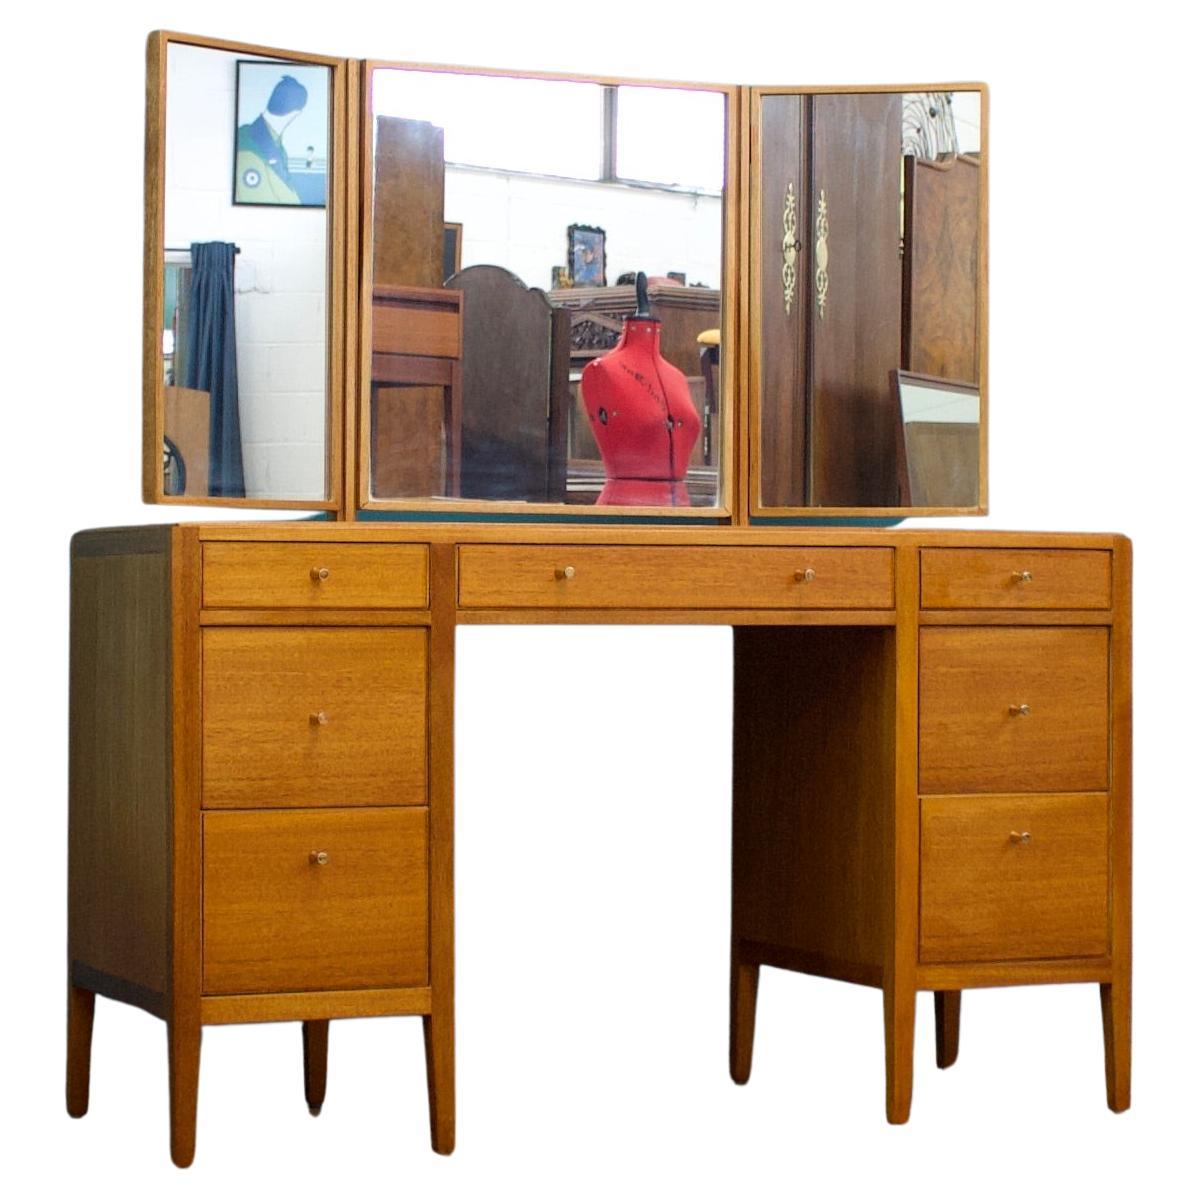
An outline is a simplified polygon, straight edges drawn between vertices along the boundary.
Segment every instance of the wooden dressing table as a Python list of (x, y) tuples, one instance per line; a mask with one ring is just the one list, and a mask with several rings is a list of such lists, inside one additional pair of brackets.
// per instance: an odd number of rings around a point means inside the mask
[[(331, 520), (162, 525), (81, 532), (72, 540), (67, 1109), (86, 1113), (95, 995), (136, 1005), (168, 1025), (172, 1160), (193, 1161), (201, 1029), (214, 1023), (302, 1022), (306, 1101), (315, 1115), (324, 1101), (329, 1020), (411, 1014), (424, 1022), (433, 1149), (454, 1149), (454, 663), (459, 624), (717, 624), (735, 627), (730, 1075), (748, 1081), (761, 967), (800, 971), (882, 989), (888, 1121), (909, 1118), (916, 992), (934, 992), (939, 1066), (955, 1061), (964, 989), (1067, 981), (1100, 985), (1108, 1106), (1121, 1112), (1130, 1096), (1130, 543), (1118, 535), (867, 529), (903, 517), (987, 513), (987, 91), (980, 83), (828, 88), (682, 84), (375, 63), (157, 32), (148, 39), (143, 487), (147, 503), (322, 511)], [(579, 474), (563, 419), (573, 380), (569, 311), (610, 306), (604, 264), (709, 283), (668, 297), (720, 343), (719, 363), (677, 329), (678, 406), (700, 378), (714, 401), (700, 452), (676, 451), (687, 409), (670, 407), (656, 349), (599, 410), (579, 408), (606, 462)], [(622, 115), (644, 126), (685, 122), (702, 156), (665, 167), (622, 159)], [(543, 291), (566, 229), (587, 234), (592, 287)], [(640, 485), (673, 506), (599, 506), (600, 476)], [(571, 149), (594, 137), (593, 151), (561, 163), (540, 118), (570, 113)], [(273, 170), (272, 194), (325, 199), (246, 215)], [(663, 466), (612, 473), (619, 429), (627, 459)], [(286, 140), (310, 104), (304, 155)], [(922, 437), (939, 470), (918, 480)], [(462, 254), (445, 277), (446, 229)], [(209, 398), (204, 439), (190, 426)], [(905, 486), (929, 506), (901, 506)]]
[(1023, 983), (1092, 982), (1100, 984), (1109, 1107), (1129, 1106), (1130, 968), (1130, 545), (1123, 537), (1052, 534), (758, 530), (630, 530), (214, 524), (82, 532), (72, 545), (71, 905), (68, 1109), (85, 1112), (94, 994), (136, 1004), (168, 1022), (173, 1159), (184, 1166), (193, 1158), (201, 1026), (231, 1022), (304, 1021), (306, 1099), (315, 1113), (323, 1103), (328, 1020), (356, 1016), (420, 1014), (425, 1026), (433, 1148), (454, 1148), (453, 773), (455, 626), (484, 623), (709, 623), (735, 626), (730, 1070), (738, 1083), (749, 1078), (759, 967), (779, 966), (883, 989), (888, 1120), (905, 1122), (910, 1108), (915, 992), (936, 992), (939, 1065), (955, 1061), (962, 989)]

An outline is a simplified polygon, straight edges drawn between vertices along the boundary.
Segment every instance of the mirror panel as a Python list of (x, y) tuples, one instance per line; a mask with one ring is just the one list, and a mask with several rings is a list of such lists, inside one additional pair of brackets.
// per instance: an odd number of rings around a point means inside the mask
[[(368, 75), (371, 141), (368, 168), (368, 276), (364, 288), (364, 507), (451, 507), (511, 504), (718, 508), (722, 503), (721, 464), (726, 416), (720, 404), (727, 102), (726, 91), (380, 66)], [(648, 313), (635, 321), (637, 272), (648, 275)]]
[[(157, 364), (147, 388), (157, 418), (153, 435), (148, 425), (147, 499), (193, 503), (213, 499), (257, 505), (331, 506), (330, 283), (333, 67), (327, 62), (285, 59), (180, 41), (166, 42), (161, 109), (149, 126), (160, 134), (160, 223), (147, 244), (147, 308), (157, 307)], [(161, 288), (161, 304), (152, 305), (153, 288)], [(154, 456), (162, 463), (152, 478)]]
[[(984, 320), (985, 270), (985, 95), (981, 88), (925, 91), (757, 92), (755, 98), (752, 264), (751, 396), (752, 402), (752, 514), (779, 515), (810, 508), (982, 511), (982, 453), (986, 387)], [(937, 484), (922, 485), (923, 472), (905, 457), (913, 452), (896, 372), (927, 376), (950, 395), (975, 395), (975, 416), (941, 439), (938, 455), (957, 455)]]

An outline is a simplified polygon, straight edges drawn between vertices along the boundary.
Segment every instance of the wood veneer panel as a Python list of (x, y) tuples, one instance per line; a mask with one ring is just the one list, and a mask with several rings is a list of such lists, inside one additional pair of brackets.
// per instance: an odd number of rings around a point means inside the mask
[(205, 808), (426, 804), (427, 800), (427, 632), (421, 628), (268, 628), (206, 627), (203, 632), (203, 795)]
[(70, 959), (91, 969), (75, 981), (87, 988), (99, 972), (161, 999), (168, 989), (169, 922), (168, 838), (171, 825), (171, 529), (153, 528), (76, 535), (71, 548), (68, 954)]
[[(428, 810), (415, 808), (326, 812), (208, 813), (204, 816), (204, 987), (206, 993), (266, 992), (418, 986), (428, 982)], [(311, 860), (315, 852), (328, 854), (324, 865)]]
[(1111, 553), (1102, 550), (966, 549), (926, 549), (921, 553), (921, 603), (925, 609), (1016, 609), (1021, 610), (1108, 609), (1112, 603)]
[(213, 543), (203, 549), (203, 602), (206, 608), (300, 608), (323, 609), (368, 608), (426, 608), (428, 601), (428, 548), (424, 545), (386, 545), (254, 544)]
[(1098, 956), (1108, 953), (1108, 798), (1106, 793), (1026, 796), (926, 796), (921, 801), (921, 890), (920, 957), (923, 962), (977, 961)]
[(887, 933), (886, 895), (888, 832), (894, 783), (895, 709), (894, 632), (885, 628), (796, 628), (736, 628), (734, 641), (733, 939), (803, 952), (790, 960), (777, 955), (763, 961), (821, 961), (859, 968), (860, 976), (878, 982), (882, 974)]
[(1107, 790), (1109, 774), (1109, 633), (1106, 627), (925, 627), (920, 631), (920, 682), (919, 779), (922, 793), (1053, 792)]

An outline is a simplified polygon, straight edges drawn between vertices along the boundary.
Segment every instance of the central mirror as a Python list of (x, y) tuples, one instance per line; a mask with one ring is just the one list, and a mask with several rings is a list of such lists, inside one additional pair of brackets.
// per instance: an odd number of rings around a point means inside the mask
[[(725, 90), (379, 67), (371, 71), (364, 304), (364, 505), (379, 508), (487, 508), (493, 504), (586, 505), (609, 509), (720, 508), (726, 504), (721, 460), (731, 422), (722, 404), (721, 346), (728, 96)], [(638, 273), (646, 277), (639, 304)]]

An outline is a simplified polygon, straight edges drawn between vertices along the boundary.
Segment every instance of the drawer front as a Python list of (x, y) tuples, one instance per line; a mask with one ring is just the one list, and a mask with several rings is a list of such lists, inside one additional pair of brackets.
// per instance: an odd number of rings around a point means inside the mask
[(933, 549), (921, 551), (921, 601), (923, 608), (954, 609), (1108, 609), (1111, 605), (1111, 554), (1107, 551), (994, 549), (984, 550)]
[(229, 543), (205, 543), (203, 551), (203, 605), (212, 608), (422, 608), (428, 606), (428, 551), (425, 545), (350, 545), (342, 543)]
[(1108, 954), (1108, 797), (1100, 793), (1034, 796), (929, 796), (921, 800), (920, 958), (927, 963), (1098, 956)]
[(460, 549), (460, 605), (467, 608), (812, 608), (890, 609), (894, 605), (893, 552), (887, 548), (626, 547), (566, 546), (465, 546)]
[(375, 805), (421, 805), (427, 803), (427, 633), (426, 629), (266, 628), (207, 628), (202, 631), (202, 794), (204, 807), (274, 807)]
[(203, 988), (207, 994), (371, 987), (423, 986), (428, 980), (428, 809), (205, 814), (203, 818)]
[(1109, 632), (1106, 627), (1018, 628), (923, 628), (919, 634), (919, 788), (923, 793), (1107, 791), (1109, 763)]

